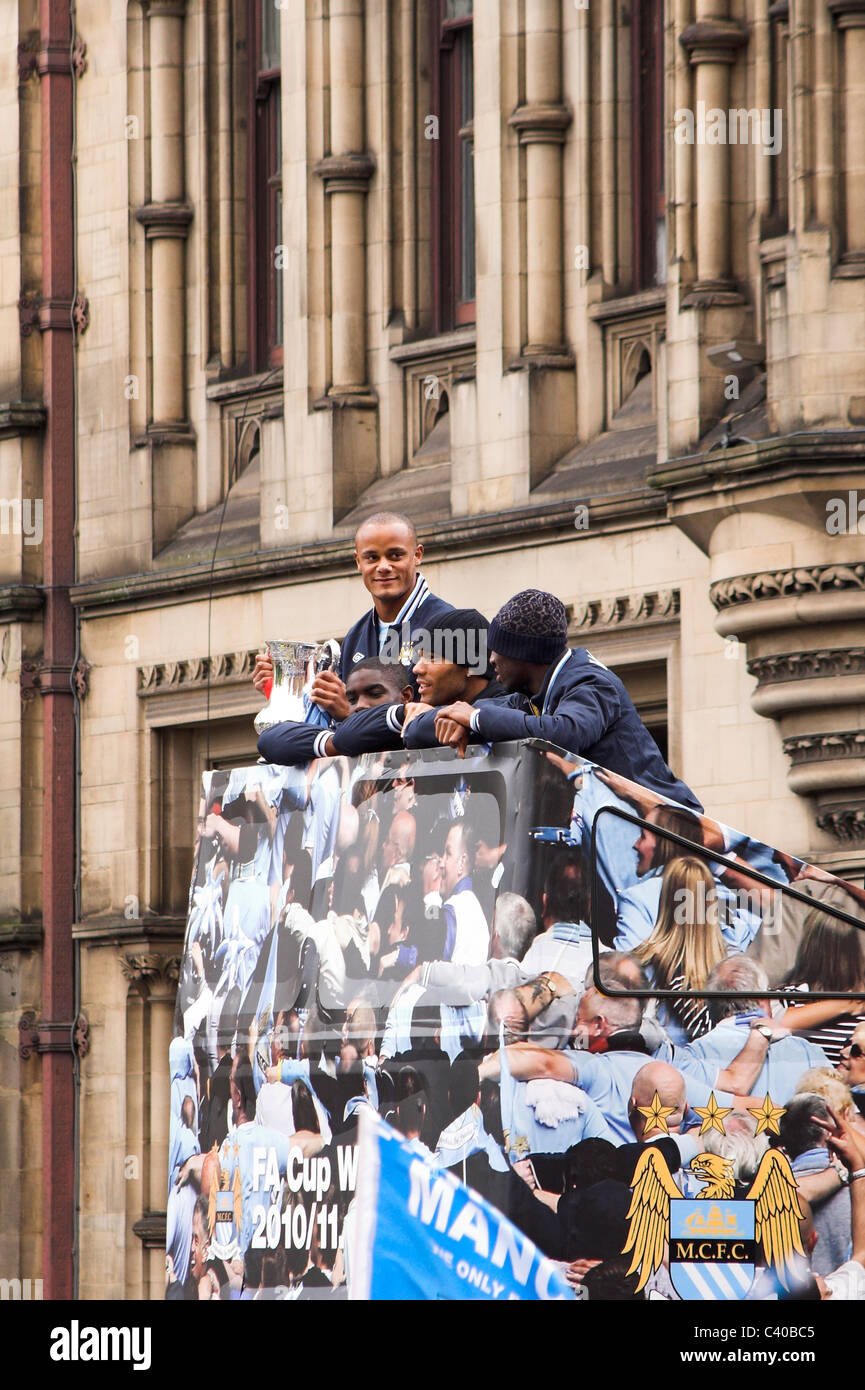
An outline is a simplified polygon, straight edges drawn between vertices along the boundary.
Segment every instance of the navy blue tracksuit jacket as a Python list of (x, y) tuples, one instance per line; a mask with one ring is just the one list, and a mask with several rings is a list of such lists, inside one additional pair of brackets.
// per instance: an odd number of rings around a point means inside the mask
[[(703, 809), (691, 790), (671, 772), (647, 728), (640, 718), (622, 681), (584, 648), (568, 651), (549, 668), (542, 688), (533, 699), (518, 693), (483, 702), (472, 716), (473, 740), (491, 743), (530, 738), (545, 739), (700, 813)], [(411, 723), (405, 733), (406, 747), (428, 746), (430, 714)]]

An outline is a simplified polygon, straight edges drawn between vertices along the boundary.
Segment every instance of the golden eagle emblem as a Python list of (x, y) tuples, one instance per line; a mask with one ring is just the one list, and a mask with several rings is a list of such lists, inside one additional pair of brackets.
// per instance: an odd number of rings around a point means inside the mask
[(735, 1197), (734, 1167), (731, 1160), (711, 1153), (703, 1153), (696, 1156), (690, 1163), (690, 1170), (706, 1184), (697, 1196), (702, 1199), (731, 1200)]
[[(704, 1184), (694, 1200), (686, 1200), (673, 1179), (661, 1149), (649, 1145), (639, 1157), (631, 1184), (632, 1196), (627, 1215), (628, 1235), (623, 1254), (632, 1253), (628, 1274), (638, 1273), (637, 1291), (641, 1290), (662, 1264), (670, 1247), (671, 1268), (674, 1259), (688, 1260), (694, 1285), (698, 1288), (707, 1271), (717, 1283), (723, 1285), (726, 1271), (747, 1265), (752, 1272), (755, 1249), (759, 1250), (767, 1267), (771, 1268), (785, 1290), (790, 1288), (797, 1256), (804, 1257), (799, 1227), (801, 1215), (796, 1181), (787, 1156), (778, 1149), (767, 1149), (744, 1201), (735, 1200), (734, 1168), (730, 1159), (704, 1152), (692, 1159), (689, 1170)], [(678, 1212), (690, 1211), (686, 1221), (689, 1236), (697, 1233), (697, 1240), (675, 1240), (676, 1252), (670, 1246), (672, 1204), (679, 1202)], [(753, 1240), (730, 1239), (730, 1223), (735, 1227), (737, 1210), (746, 1212), (748, 1230), (753, 1229)], [(753, 1202), (753, 1215), (747, 1208)]]

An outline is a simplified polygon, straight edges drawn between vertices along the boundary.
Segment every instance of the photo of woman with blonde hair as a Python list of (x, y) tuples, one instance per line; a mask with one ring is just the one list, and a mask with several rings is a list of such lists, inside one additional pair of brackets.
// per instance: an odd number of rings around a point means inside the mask
[[(676, 856), (667, 863), (664, 872), (657, 919), (650, 935), (632, 952), (650, 972), (653, 985), (656, 989), (697, 990), (703, 987), (710, 972), (728, 954), (719, 923), (717, 884), (707, 865), (696, 856)], [(658, 1016), (675, 1044), (687, 1043), (703, 1035), (711, 1026), (704, 1000), (679, 997), (658, 1002)]]

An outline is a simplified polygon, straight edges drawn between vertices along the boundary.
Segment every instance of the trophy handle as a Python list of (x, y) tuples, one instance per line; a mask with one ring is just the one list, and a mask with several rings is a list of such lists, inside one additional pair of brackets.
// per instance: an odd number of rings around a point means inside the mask
[(326, 670), (336, 670), (340, 657), (340, 643), (331, 638), (319, 644), (314, 654), (313, 669), (315, 675)]

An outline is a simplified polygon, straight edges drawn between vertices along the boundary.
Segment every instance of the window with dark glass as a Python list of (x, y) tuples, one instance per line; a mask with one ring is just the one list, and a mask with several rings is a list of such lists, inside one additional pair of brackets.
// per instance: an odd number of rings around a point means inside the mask
[(433, 7), (436, 25), (434, 81), (439, 128), (434, 154), (434, 196), (433, 279), (435, 294), (437, 332), (475, 321), (475, 229), (473, 139), (473, 39), (472, 0), (438, 0)]
[(250, 172), (252, 187), (251, 191), (250, 338), (254, 371), (282, 364), (283, 330), (282, 256), (279, 250), (282, 240), (280, 33), (280, 11), (271, 0), (252, 0), (252, 119)]
[(664, 61), (663, 0), (634, 0), (632, 16), (632, 223), (634, 286), (636, 291), (663, 284), (665, 279), (666, 255), (664, 165)]

